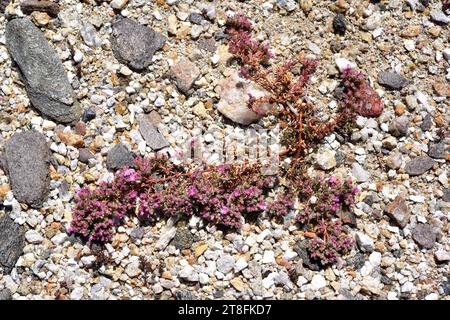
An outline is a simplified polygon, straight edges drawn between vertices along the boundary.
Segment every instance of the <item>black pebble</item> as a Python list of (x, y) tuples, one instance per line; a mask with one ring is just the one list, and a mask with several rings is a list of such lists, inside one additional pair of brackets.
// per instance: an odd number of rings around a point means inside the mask
[(85, 110), (83, 114), (82, 121), (86, 123), (90, 121), (91, 120), (95, 119), (96, 115), (96, 113), (95, 109), (91, 108), (89, 108)]
[(333, 20), (333, 28), (335, 33), (344, 36), (347, 28), (346, 25), (346, 21), (344, 15), (339, 13), (339, 14), (336, 15)]

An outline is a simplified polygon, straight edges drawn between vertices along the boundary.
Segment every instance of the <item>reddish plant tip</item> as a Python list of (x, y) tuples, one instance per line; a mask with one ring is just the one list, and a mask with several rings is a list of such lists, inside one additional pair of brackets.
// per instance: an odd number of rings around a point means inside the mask
[(383, 111), (383, 103), (378, 93), (373, 89), (365, 78), (363, 73), (355, 69), (347, 68), (341, 73), (342, 82), (344, 89), (344, 96), (341, 103), (343, 108), (356, 113), (364, 117), (377, 117), (381, 115)]

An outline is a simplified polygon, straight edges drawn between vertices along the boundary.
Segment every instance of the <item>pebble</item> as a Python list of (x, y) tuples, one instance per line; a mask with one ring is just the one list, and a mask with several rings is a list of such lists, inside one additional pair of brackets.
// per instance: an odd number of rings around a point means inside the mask
[(417, 176), (421, 175), (429, 170), (433, 167), (434, 163), (434, 162), (430, 157), (426, 156), (418, 156), (420, 157), (416, 157), (405, 164), (405, 171), (411, 176)]
[(311, 281), (311, 285), (313, 289), (318, 290), (327, 286), (327, 283), (325, 279), (322, 275), (318, 274), (314, 276)]

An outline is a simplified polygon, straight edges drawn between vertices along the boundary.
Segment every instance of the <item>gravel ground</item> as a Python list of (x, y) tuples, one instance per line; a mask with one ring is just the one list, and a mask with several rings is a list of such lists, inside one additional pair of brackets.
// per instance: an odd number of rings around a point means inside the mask
[[(0, 299), (391, 299), (450, 299), (449, 175), (450, 18), (441, 11), (440, 1), (398, 0), (375, 1), (355, 0), (267, 0), (232, 1), (132, 0), (93, 1), (59, 0), (59, 8), (50, 5), (33, 12), (36, 1), (0, 1), (0, 146), (3, 152), (0, 175)], [(203, 156), (212, 163), (220, 161), (212, 146), (227, 139), (243, 144), (251, 131), (271, 145), (277, 135), (275, 118), (254, 119), (246, 126), (243, 115), (225, 117), (218, 109), (221, 83), (238, 67), (230, 63), (223, 32), (226, 15), (244, 11), (254, 24), (257, 39), (269, 41), (276, 57), (284, 60), (301, 52), (321, 62), (309, 86), (309, 97), (315, 105), (333, 109), (336, 105), (334, 94), (342, 61), (349, 61), (365, 72), (386, 106), (380, 118), (360, 118), (349, 142), (331, 134), (310, 159), (312, 175), (324, 172), (344, 177), (352, 176), (361, 190), (355, 210), (355, 228), (351, 231), (357, 245), (333, 267), (318, 271), (306, 258), (302, 244), (303, 232), (287, 218), (284, 224), (262, 219), (245, 225), (237, 232), (226, 232), (205, 225), (195, 217), (188, 221), (169, 219), (146, 227), (129, 218), (102, 252), (67, 234), (76, 189), (113, 178), (113, 171), (131, 161), (133, 155), (168, 153), (176, 162), (178, 149), (189, 144), (192, 138), (201, 135), (209, 148)], [(38, 80), (36, 74), (47, 74), (46, 81)]]

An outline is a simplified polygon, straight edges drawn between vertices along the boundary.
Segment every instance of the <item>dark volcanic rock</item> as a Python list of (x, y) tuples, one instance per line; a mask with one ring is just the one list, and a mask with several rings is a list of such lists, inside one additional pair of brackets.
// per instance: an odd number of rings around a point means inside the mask
[(146, 115), (141, 115), (138, 119), (139, 129), (141, 134), (145, 140), (148, 146), (149, 146), (154, 150), (159, 150), (165, 147), (169, 146), (169, 143), (159, 131), (156, 126), (152, 123), (151, 119)]
[(385, 86), (390, 89), (393, 90), (400, 90), (409, 84), (409, 81), (405, 78), (399, 74), (394, 72), (386, 72), (384, 71), (379, 73), (378, 78), (378, 83)]
[(167, 39), (159, 33), (148, 27), (140, 24), (133, 20), (127, 18), (119, 17), (113, 21), (112, 26), (111, 47), (116, 58), (121, 62), (126, 64), (131, 68), (135, 70), (142, 70), (148, 67), (152, 62), (153, 56), (156, 51), (162, 48)]
[(420, 126), (423, 131), (428, 131), (432, 128), (433, 124), (433, 119), (431, 114), (427, 113), (427, 114), (424, 118)]
[(171, 243), (171, 245), (175, 246), (176, 248), (180, 250), (187, 249), (191, 248), (194, 240), (194, 237), (190, 230), (186, 228), (181, 228), (183, 229), (177, 229), (177, 231)]
[(60, 11), (60, 8), (58, 4), (52, 1), (44, 0), (25, 0), (20, 3), (20, 7), (22, 12), (26, 14), (30, 14), (34, 11), (46, 12), (47, 13), (52, 17), (56, 17)]
[(47, 197), (50, 189), (49, 165), (51, 158), (51, 152), (43, 135), (35, 131), (25, 131), (27, 132), (15, 133), (8, 142), (5, 147), (4, 160), (5, 168), (8, 174), (14, 196), (19, 202), (24, 202), (31, 206), (36, 208), (40, 207)]
[(426, 156), (420, 156), (413, 159), (406, 164), (405, 169), (408, 174), (412, 176), (417, 176), (422, 174), (429, 170), (433, 167), (434, 162), (430, 157)]
[(125, 166), (132, 166), (133, 164), (134, 158), (132, 154), (128, 149), (123, 143), (119, 143), (113, 147), (108, 153), (106, 161), (106, 165), (109, 170), (117, 170)]
[(74, 98), (74, 93), (72, 87), (69, 82), (63, 66), (56, 53), (49, 45), (46, 39), (40, 30), (27, 18), (17, 19), (12, 20), (7, 23), (5, 33), (6, 45), (12, 58), (17, 64), (24, 82), (27, 93), (33, 106), (43, 114), (56, 121), (63, 123), (72, 123), (78, 120), (81, 116), (82, 111), (80, 105)]
[(5, 215), (0, 217), (0, 265), (3, 269), (5, 274), (9, 274), (15, 265), (18, 259), (22, 253), (25, 245), (25, 229), (20, 225), (15, 223), (12, 219)]
[(418, 224), (412, 231), (412, 237), (415, 242), (422, 248), (429, 249), (433, 248), (434, 245), (436, 241), (436, 234), (434, 231), (432, 226), (428, 224)]
[(336, 15), (333, 20), (333, 29), (335, 33), (341, 35), (345, 35), (346, 29), (347, 29), (346, 25), (346, 21), (344, 15), (340, 13)]

